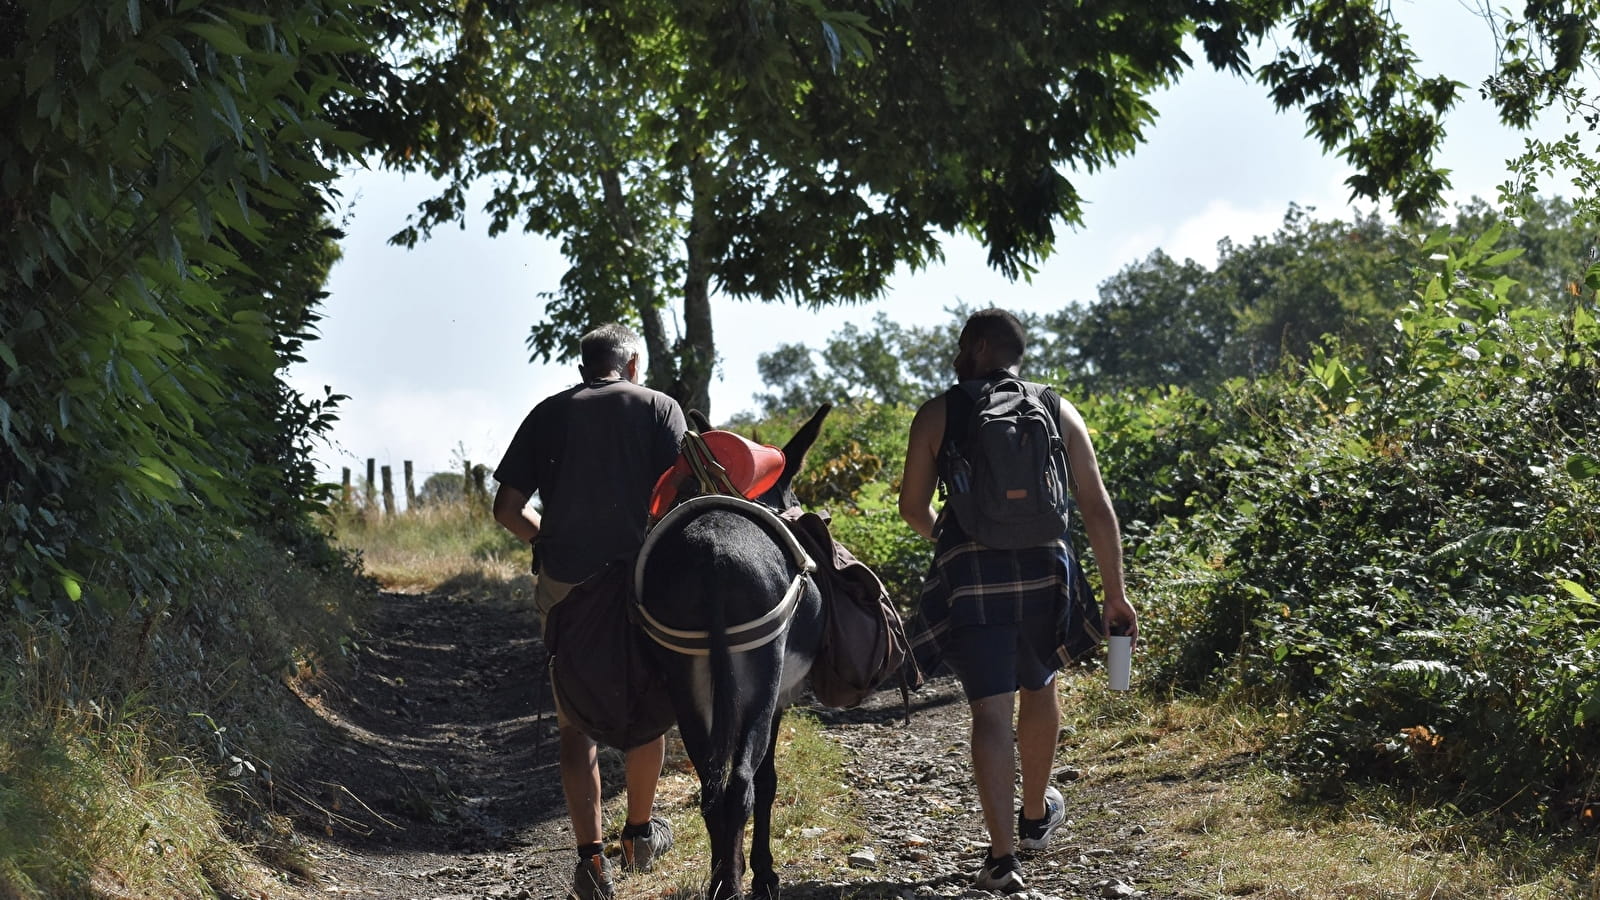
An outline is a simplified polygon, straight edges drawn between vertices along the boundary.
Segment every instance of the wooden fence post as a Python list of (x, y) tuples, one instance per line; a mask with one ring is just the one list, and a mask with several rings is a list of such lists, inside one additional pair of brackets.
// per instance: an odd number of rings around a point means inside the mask
[(487, 472), (486, 466), (478, 465), (471, 468), (473, 491), (481, 504), (487, 505), (488, 500), (485, 480)]
[(367, 512), (376, 511), (375, 490), (376, 492), (375, 458), (367, 458), (366, 465), (365, 505)]
[(408, 513), (414, 509), (416, 502), (413, 477), (413, 462), (406, 459), (403, 463), (404, 483), (406, 502), (406, 510)]
[(473, 467), (469, 460), (463, 460), (463, 496), (466, 501), (470, 503), (474, 501), (472, 471)]
[(382, 490), (385, 513), (387, 517), (392, 519), (395, 515), (395, 496), (393, 488), (392, 471), (390, 465), (385, 465), (381, 468), (382, 478)]
[(346, 511), (350, 508), (353, 502), (353, 492), (351, 478), (351, 469), (348, 467), (343, 467), (342, 472), (342, 504)]

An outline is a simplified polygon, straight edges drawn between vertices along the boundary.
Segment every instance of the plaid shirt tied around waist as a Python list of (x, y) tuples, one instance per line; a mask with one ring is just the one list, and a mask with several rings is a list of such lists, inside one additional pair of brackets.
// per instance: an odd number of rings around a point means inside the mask
[(1058, 644), (1052, 660), (1058, 669), (1081, 659), (1096, 648), (1104, 635), (1100, 609), (1069, 541), (1064, 537), (1049, 544), (1017, 550), (995, 550), (969, 540), (951, 518), (945, 522), (919, 600), (919, 612), (907, 625), (913, 655), (926, 674), (935, 671), (943, 655), (943, 645), (952, 628), (970, 625), (1014, 624), (1024, 620), (1023, 611), (1039, 603), (1054, 609)]

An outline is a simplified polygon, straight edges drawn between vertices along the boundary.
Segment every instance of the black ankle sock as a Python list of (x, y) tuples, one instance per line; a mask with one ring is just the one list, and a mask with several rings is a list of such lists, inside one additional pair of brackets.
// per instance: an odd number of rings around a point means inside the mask
[(999, 863), (996, 874), (1003, 874), (1012, 870), (1021, 868), (1014, 853), (998, 857), (994, 855), (991, 847), (986, 853), (984, 866)]
[(652, 830), (653, 821), (648, 819), (645, 823), (637, 825), (629, 823), (625, 825), (621, 835), (624, 839), (633, 838), (648, 838), (652, 835)]
[(591, 857), (598, 855), (602, 852), (604, 845), (600, 842), (578, 845), (577, 850), (578, 860), (583, 861)]

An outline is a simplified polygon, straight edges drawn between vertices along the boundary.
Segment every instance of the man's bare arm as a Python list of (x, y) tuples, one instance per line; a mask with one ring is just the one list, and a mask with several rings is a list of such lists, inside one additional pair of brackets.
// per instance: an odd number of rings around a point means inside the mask
[(900, 516), (921, 536), (932, 539), (937, 518), (932, 502), (937, 484), (937, 453), (944, 429), (944, 401), (942, 396), (928, 401), (916, 413), (911, 426), (898, 506)]
[(493, 514), (497, 522), (517, 536), (523, 542), (530, 542), (537, 538), (540, 532), (541, 522), (538, 512), (527, 506), (531, 496), (518, 489), (501, 483), (496, 493), (493, 506)]
[(1108, 492), (1104, 485), (1087, 427), (1075, 407), (1062, 399), (1060, 420), (1074, 482), (1073, 493), (1078, 505), (1101, 578), (1104, 595), (1103, 622), (1111, 632), (1137, 636), (1137, 613), (1126, 598), (1120, 526)]

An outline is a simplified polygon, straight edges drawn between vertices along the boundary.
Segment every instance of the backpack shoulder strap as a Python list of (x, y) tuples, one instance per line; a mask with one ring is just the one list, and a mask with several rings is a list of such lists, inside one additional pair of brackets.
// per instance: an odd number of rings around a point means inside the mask
[(1064, 439), (1062, 432), (1060, 419), (1061, 397), (1050, 385), (1027, 382), (1025, 388), (1050, 414), (1049, 420), (1053, 431), (1058, 439)]
[(940, 445), (941, 452), (952, 443), (957, 443), (965, 437), (970, 425), (970, 421), (975, 412), (976, 401), (958, 382), (945, 392), (945, 417), (944, 430)]
[(1050, 385), (1029, 383), (1029, 390), (1037, 391), (1035, 395), (1051, 414), (1049, 418), (1053, 438), (1067, 463), (1066, 471), (1070, 488), (1075, 491), (1077, 486), (1071, 466), (1071, 457), (1067, 450), (1065, 435), (1061, 423), (1060, 412), (1062, 401), (1060, 394)]
[(937, 495), (942, 503), (953, 489), (951, 457), (957, 453), (957, 448), (969, 433), (976, 410), (976, 401), (958, 382), (945, 392), (945, 420), (943, 433), (936, 453), (936, 471), (938, 476)]

